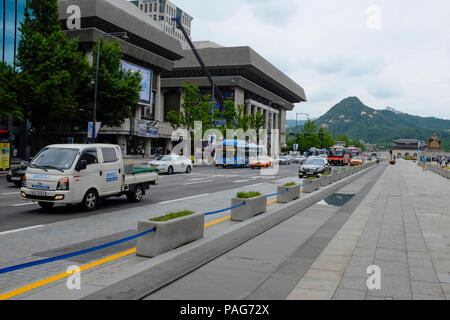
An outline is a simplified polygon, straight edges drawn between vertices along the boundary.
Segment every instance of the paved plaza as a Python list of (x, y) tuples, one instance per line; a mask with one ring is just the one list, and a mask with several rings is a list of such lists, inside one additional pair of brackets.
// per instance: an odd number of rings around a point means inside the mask
[[(136, 291), (132, 284), (156, 282), (163, 267), (181, 276), (138, 298), (152, 300), (168, 299), (183, 300), (268, 300), (388, 299), (440, 300), (450, 298), (450, 245), (449, 200), (450, 180), (429, 171), (425, 172), (413, 162), (401, 160), (394, 167), (383, 163), (366, 170), (335, 185), (328, 186), (312, 194), (302, 194), (301, 199), (289, 204), (270, 203), (267, 213), (244, 223), (238, 223), (227, 220), (207, 228), (203, 239), (153, 259), (142, 258), (132, 254), (82, 272), (82, 290), (68, 290), (65, 279), (53, 282), (16, 296), (11, 299), (85, 299), (118, 298), (123, 293)], [(181, 201), (169, 201), (59, 222), (18, 233), (0, 235), (2, 253), (0, 268), (86, 248), (135, 234), (137, 219), (156, 216), (167, 211), (190, 208), (206, 208), (214, 210), (229, 206), (229, 200), (238, 190), (257, 190), (267, 194), (274, 192), (278, 184), (298, 180), (298, 177), (279, 177), (256, 184), (205, 194)], [(134, 241), (100, 252), (0, 275), (0, 294), (64, 272), (71, 265), (83, 265), (135, 247)], [(378, 266), (381, 272), (380, 289), (367, 289), (368, 266)], [(227, 217), (228, 212), (207, 219), (206, 224)], [(237, 245), (221, 243), (224, 239)]]

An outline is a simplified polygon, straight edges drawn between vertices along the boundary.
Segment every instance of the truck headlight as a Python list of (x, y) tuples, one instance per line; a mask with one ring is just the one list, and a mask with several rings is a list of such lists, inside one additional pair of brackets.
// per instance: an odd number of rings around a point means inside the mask
[(69, 178), (65, 177), (67, 178), (61, 178), (58, 183), (57, 188), (57, 190), (69, 190)]

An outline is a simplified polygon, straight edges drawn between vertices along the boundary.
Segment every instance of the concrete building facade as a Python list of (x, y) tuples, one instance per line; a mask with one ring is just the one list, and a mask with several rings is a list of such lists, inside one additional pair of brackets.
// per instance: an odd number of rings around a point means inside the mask
[[(106, 35), (107, 33), (122, 32), (128, 33), (126, 39), (119, 39), (124, 64), (148, 75), (149, 81), (145, 85), (150, 87), (146, 100), (142, 99), (138, 106), (131, 111), (131, 117), (125, 121), (121, 127), (102, 127), (97, 141), (121, 145), (124, 155), (136, 155), (140, 153), (140, 149), (144, 148), (146, 157), (166, 149), (170, 144), (172, 130), (169, 124), (163, 122), (163, 102), (161, 92), (161, 73), (172, 70), (175, 62), (184, 57), (181, 42), (164, 32), (148, 19), (148, 15), (126, 0), (59, 0), (58, 4), (63, 28), (64, 26), (68, 37), (78, 37), (80, 44), (80, 48), (85, 54), (88, 60), (92, 63), (92, 54), (95, 44), (101, 37), (107, 42), (115, 41), (119, 38)], [(67, 8), (72, 5), (78, 5), (81, 10), (81, 28), (70, 30), (67, 26), (67, 20), (71, 16), (67, 12)], [(75, 140), (86, 139), (86, 128), (80, 128), (79, 134), (75, 136)]]
[[(286, 146), (286, 112), (294, 109), (294, 103), (305, 102), (306, 98), (303, 88), (249, 47), (222, 47), (214, 43), (202, 41), (194, 44), (198, 49), (199, 54), (213, 77), (216, 84), (224, 94), (225, 98), (234, 101), (235, 106), (243, 105), (246, 115), (254, 114), (261, 112), (266, 120), (264, 129), (278, 129), (280, 133), (280, 147)], [(163, 71), (161, 85), (163, 90), (162, 94), (164, 101), (164, 117), (167, 116), (167, 112), (171, 110), (178, 110), (182, 102), (180, 88), (188, 82), (198, 86), (202, 92), (212, 94), (212, 89), (210, 83), (204, 74), (192, 50), (184, 50), (185, 58), (176, 62), (174, 68), (170, 71)]]
[(191, 39), (191, 30), (193, 17), (185, 12), (170, 1), (166, 0), (136, 0), (132, 2), (152, 20), (158, 24), (163, 32), (179, 40), (182, 44), (183, 48), (188, 48), (188, 44), (182, 32), (176, 28), (176, 23), (171, 19), (175, 17), (179, 17), (180, 21)]

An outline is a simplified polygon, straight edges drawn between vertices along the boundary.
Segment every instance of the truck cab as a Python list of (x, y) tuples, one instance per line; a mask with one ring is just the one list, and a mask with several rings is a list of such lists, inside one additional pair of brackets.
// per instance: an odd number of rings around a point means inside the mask
[(98, 205), (101, 198), (126, 195), (129, 201), (140, 201), (150, 185), (157, 182), (158, 176), (154, 169), (148, 168), (135, 173), (132, 168), (125, 171), (120, 148), (116, 145), (102, 144), (68, 144), (66, 145), (53, 145), (45, 147), (40, 151), (29, 165), (24, 177), (23, 186), (21, 190), (21, 196), (26, 199), (38, 202), (41, 207), (48, 209), (58, 203), (63, 204), (81, 204), (86, 211), (94, 210)]

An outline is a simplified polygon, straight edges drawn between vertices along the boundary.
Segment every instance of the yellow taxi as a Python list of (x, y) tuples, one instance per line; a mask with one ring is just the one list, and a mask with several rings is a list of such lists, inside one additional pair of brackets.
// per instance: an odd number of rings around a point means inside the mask
[(258, 156), (255, 160), (250, 163), (250, 167), (253, 169), (258, 168), (268, 168), (273, 166), (274, 164), (274, 163), (273, 159), (267, 156)]

